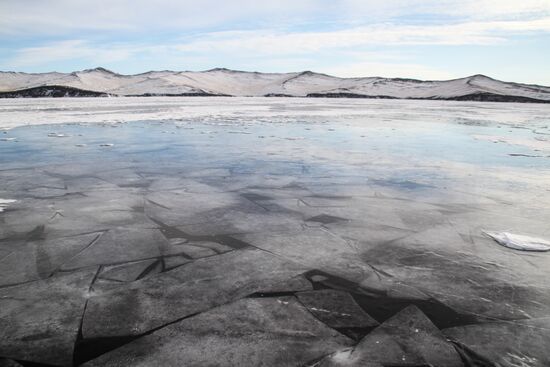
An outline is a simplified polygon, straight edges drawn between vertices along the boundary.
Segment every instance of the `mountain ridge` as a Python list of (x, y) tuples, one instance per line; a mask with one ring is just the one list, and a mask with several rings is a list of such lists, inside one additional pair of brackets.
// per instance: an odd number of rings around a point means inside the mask
[(203, 71), (177, 71), (165, 70), (126, 75), (117, 73), (101, 67), (67, 73), (54, 72), (42, 73), (8, 72), (0, 71), (0, 97), (8, 98), (25, 97), (131, 96), (208, 96), (279, 97), (378, 98), (407, 99), (458, 100), (550, 103), (550, 87), (540, 85), (501, 81), (482, 74), (477, 74), (462, 78), (447, 80), (423, 80), (408, 78), (365, 77), (343, 78), (309, 71), (282, 73), (266, 73), (216, 68)]

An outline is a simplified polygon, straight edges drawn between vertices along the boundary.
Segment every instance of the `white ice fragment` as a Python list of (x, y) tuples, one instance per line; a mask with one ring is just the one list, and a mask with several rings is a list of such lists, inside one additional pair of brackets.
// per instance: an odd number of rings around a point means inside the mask
[(188, 240), (184, 238), (172, 238), (167, 241), (172, 245), (180, 245), (184, 244), (189, 241)]
[(50, 133), (49, 132), (48, 137), (57, 137), (59, 138), (64, 137), (68, 137), (68, 135), (60, 133)]
[(537, 362), (538, 362), (537, 358), (531, 357), (524, 355), (522, 356), (513, 354), (508, 352), (507, 357), (503, 358), (511, 365), (509, 366), (525, 367), (529, 367), (534, 366), (538, 364)]
[(4, 212), (3, 211), (8, 205), (8, 204), (16, 202), (16, 200), (5, 199), (1, 199), (0, 197), (0, 212)]
[(12, 137), (8, 138), (1, 138), (0, 141), (14, 141), (17, 139), (15, 138)]
[(112, 147), (115, 145), (111, 143), (104, 143), (106, 144), (101, 144), (98, 146), (103, 147)]
[(328, 278), (322, 275), (313, 275), (311, 278), (312, 281), (315, 282), (320, 282), (328, 280)]
[(343, 364), (350, 361), (351, 356), (353, 349), (348, 349), (336, 352), (332, 355), (332, 360), (337, 363), (341, 363)]
[(492, 238), (498, 243), (503, 246), (513, 249), (517, 250), (530, 251), (550, 251), (550, 242), (546, 240), (527, 236), (514, 234), (506, 232), (483, 232), (487, 235)]

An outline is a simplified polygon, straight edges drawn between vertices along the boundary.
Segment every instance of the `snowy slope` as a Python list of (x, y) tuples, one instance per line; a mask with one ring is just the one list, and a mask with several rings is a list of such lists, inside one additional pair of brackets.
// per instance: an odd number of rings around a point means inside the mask
[[(409, 79), (372, 77), (366, 78), (340, 78), (308, 71), (297, 73), (264, 73), (236, 71), (225, 69), (215, 69), (199, 72), (154, 71), (135, 75), (121, 75), (102, 68), (98, 68), (64, 74), (55, 72), (39, 74), (33, 74), (10, 72), (0, 72), (0, 96), (31, 96), (33, 91), (24, 94), (19, 91), (42, 87), (54, 88), (63, 87), (75, 88), (79, 90), (105, 93), (118, 96), (161, 95), (217, 95), (240, 96), (276, 96), (283, 95), (299, 97), (311, 96), (318, 97), (412, 98), (417, 99), (446, 99), (550, 102), (550, 87), (503, 82), (481, 75), (446, 81), (424, 81)], [(72, 89), (63, 95), (70, 95)]]

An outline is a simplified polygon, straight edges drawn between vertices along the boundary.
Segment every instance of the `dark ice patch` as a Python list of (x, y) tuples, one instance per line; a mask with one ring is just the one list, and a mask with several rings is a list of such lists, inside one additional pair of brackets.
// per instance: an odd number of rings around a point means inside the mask
[(321, 214), (307, 219), (305, 220), (311, 222), (316, 222), (324, 224), (328, 224), (337, 222), (348, 221), (348, 219), (343, 218), (329, 215), (325, 214)]

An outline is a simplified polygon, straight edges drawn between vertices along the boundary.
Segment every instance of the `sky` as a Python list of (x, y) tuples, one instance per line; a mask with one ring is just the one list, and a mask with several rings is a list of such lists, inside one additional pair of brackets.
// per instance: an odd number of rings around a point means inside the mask
[(550, 85), (550, 0), (284, 0), (270, 1), (248, 0), (107, 0), (0, 0), (0, 71), (44, 72), (51, 71), (68, 72), (100, 66), (122, 74), (131, 74), (155, 70), (204, 70), (221, 67), (239, 70), (267, 72), (285, 72), (309, 70), (344, 77), (368, 76), (399, 77), (436, 80), (457, 78), (475, 74), (484, 74), (501, 80)]

